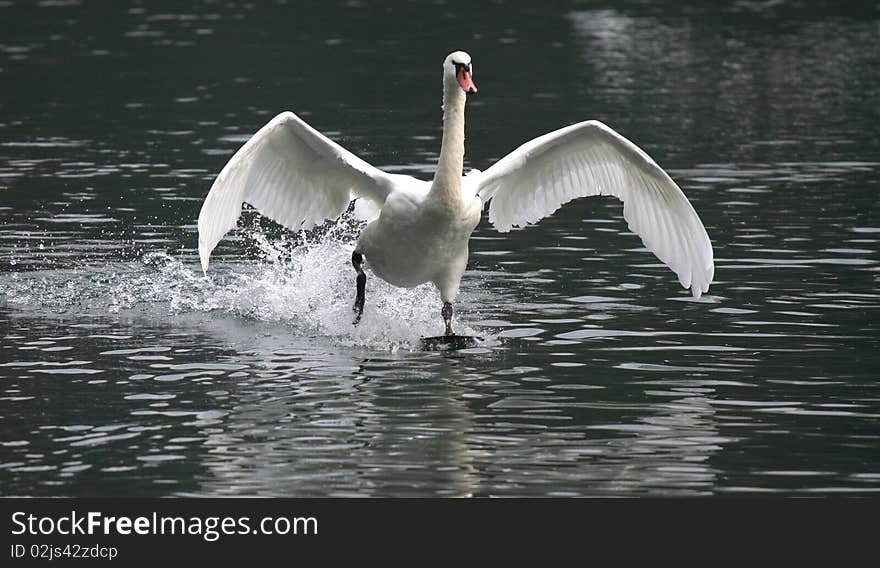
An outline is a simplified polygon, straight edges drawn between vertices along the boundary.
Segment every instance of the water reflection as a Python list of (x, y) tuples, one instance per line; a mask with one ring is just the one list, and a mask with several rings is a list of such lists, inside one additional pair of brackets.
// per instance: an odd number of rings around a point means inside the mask
[[(69, 491), (90, 490), (79, 474), (86, 471), (109, 476), (104, 492), (124, 491), (126, 475), (136, 473), (147, 493), (303, 495), (493, 495), (703, 492), (711, 491), (714, 472), (707, 460), (728, 440), (717, 435), (708, 398), (716, 385), (711, 381), (648, 381), (647, 395), (664, 398), (643, 417), (644, 403), (627, 403), (595, 395), (615, 387), (600, 379), (593, 384), (574, 377), (552, 381), (541, 368), (518, 366), (491, 371), (475, 368), (469, 357), (404, 353), (392, 357), (338, 350), (323, 342), (291, 337), (275, 326), (245, 325), (226, 319), (170, 333), (138, 319), (106, 325), (94, 323), (81, 336), (45, 337), (31, 347), (44, 351), (62, 343), (81, 352), (83, 343), (114, 347), (65, 361), (12, 361), (3, 365), (4, 373), (16, 372), (17, 403), (33, 408), (47, 384), (40, 380), (66, 378), (65, 388), (104, 400), (98, 412), (83, 399), (67, 398), (67, 406), (41, 411), (45, 425), (13, 435), (6, 445), (21, 458), (3, 465), (14, 474), (42, 472), (44, 483), (28, 489), (38, 495), (50, 490), (59, 476)], [(124, 347), (151, 336), (151, 330), (173, 345), (183, 336), (195, 341), (196, 348)], [(220, 354), (211, 344), (236, 347), (235, 362), (197, 362)], [(125, 378), (107, 379), (107, 369), (126, 369)], [(106, 329), (122, 325), (137, 336), (118, 335)], [(621, 415), (633, 414), (634, 423), (620, 422)], [(181, 461), (191, 470), (179, 480)], [(658, 367), (634, 366), (637, 370), (656, 372)], [(111, 465), (105, 462), (108, 454), (117, 456)]]

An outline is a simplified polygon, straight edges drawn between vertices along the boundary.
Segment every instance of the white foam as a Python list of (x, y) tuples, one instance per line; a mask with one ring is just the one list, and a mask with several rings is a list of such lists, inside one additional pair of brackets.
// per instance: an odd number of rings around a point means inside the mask
[[(350, 261), (354, 241), (351, 223), (337, 223), (325, 235), (299, 235), (295, 240), (285, 237), (271, 241), (260, 229), (244, 230), (243, 237), (259, 251), (259, 259), (250, 258), (232, 263), (216, 258), (206, 278), (194, 258), (173, 256), (165, 252), (147, 252), (136, 262), (112, 263), (73, 270), (55, 270), (6, 274), (0, 280), (0, 294), (10, 304), (25, 305), (58, 313), (118, 313), (132, 311), (165, 312), (170, 319), (176, 315), (203, 312), (220, 313), (289, 325), (294, 333), (305, 336), (324, 337), (342, 345), (388, 350), (417, 348), (421, 337), (441, 334), (443, 330), (438, 293), (432, 285), (426, 284), (410, 289), (393, 287), (368, 272), (365, 309), (361, 324), (354, 326), (352, 309), (355, 293), (355, 274)], [(478, 335), (464, 320), (456, 318), (456, 331), (461, 334)], [(462, 298), (467, 298), (467, 291), (463, 289)]]

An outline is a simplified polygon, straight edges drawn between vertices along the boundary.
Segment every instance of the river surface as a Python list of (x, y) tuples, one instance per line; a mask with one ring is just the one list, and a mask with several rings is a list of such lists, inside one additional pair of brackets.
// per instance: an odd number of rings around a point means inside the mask
[[(589, 2), (370, 6), (367, 2), (1, 2), (0, 13), (0, 491), (4, 496), (631, 496), (872, 494), (880, 491), (880, 290), (880, 106), (880, 19), (874, 4), (731, 3), (729, 8), (704, 8), (702, 3)], [(598, 197), (574, 201), (534, 226), (501, 235), (485, 219), (475, 233), (458, 304), (458, 331), (484, 338), (473, 348), (447, 352), (423, 351), (418, 338), (442, 333), (438, 294), (430, 285), (402, 291), (369, 276), (364, 322), (351, 326), (354, 276), (348, 260), (358, 225), (350, 219), (299, 235), (249, 212), (215, 252), (207, 279), (198, 267), (196, 218), (213, 179), (235, 150), (278, 111), (292, 110), (360, 157), (388, 171), (430, 179), (441, 141), (441, 62), (455, 48), (472, 53), (479, 94), (468, 100), (466, 168), (484, 169), (524, 141), (570, 123), (597, 118), (636, 142), (674, 177), (700, 214), (714, 245), (716, 276), (709, 293), (696, 301), (626, 227), (618, 200)]]

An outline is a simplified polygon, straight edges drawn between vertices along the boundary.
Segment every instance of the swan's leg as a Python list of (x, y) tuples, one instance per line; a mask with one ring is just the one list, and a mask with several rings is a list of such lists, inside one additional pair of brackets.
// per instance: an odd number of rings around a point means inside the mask
[(441, 312), (443, 318), (445, 323), (445, 332), (446, 336), (450, 336), (454, 335), (451, 324), (452, 320), (453, 312), (453, 306), (451, 302), (444, 302)]
[(357, 289), (356, 297), (353, 309), (356, 314), (354, 322), (355, 325), (360, 322), (363, 311), (365, 299), (365, 292), (366, 276), (362, 268), (363, 260), (363, 255), (355, 250), (352, 255), (352, 264), (357, 273), (356, 283)]

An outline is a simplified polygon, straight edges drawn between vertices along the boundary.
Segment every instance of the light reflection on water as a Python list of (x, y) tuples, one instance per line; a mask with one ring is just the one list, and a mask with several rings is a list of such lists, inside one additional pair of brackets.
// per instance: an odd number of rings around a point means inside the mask
[[(0, 75), (21, 87), (0, 106), (0, 337), (0, 479), (6, 495), (691, 495), (773, 492), (785, 494), (872, 493), (880, 489), (877, 368), (878, 184), (877, 138), (863, 127), (877, 118), (870, 94), (880, 87), (872, 36), (877, 21), (853, 17), (719, 22), (698, 13), (653, 14), (649, 7), (568, 11), (528, 20), (526, 6), (501, 16), (472, 12), (482, 37), (459, 36), (476, 59), (481, 91), (469, 109), (468, 166), (482, 168), (529, 137), (583, 118), (600, 118), (635, 139), (678, 179), (705, 223), (715, 245), (716, 279), (709, 293), (696, 302), (626, 229), (617, 201), (594, 199), (572, 203), (536, 227), (501, 235), (484, 223), (476, 232), (458, 311), (462, 331), (485, 337), (477, 347), (452, 353), (420, 351), (417, 339), (441, 331), (436, 294), (429, 286), (402, 292), (371, 278), (364, 325), (351, 327), (350, 223), (304, 238), (246, 214), (243, 230), (220, 244), (208, 280), (201, 276), (194, 250), (197, 209), (218, 168), (252, 131), (279, 109), (292, 108), (359, 155), (391, 171), (429, 177), (438, 151), (439, 109), (434, 46), (415, 42), (407, 25), (379, 46), (352, 29), (292, 32), (272, 13), (252, 6), (186, 14), (153, 4), (106, 14), (120, 33), (112, 35), (88, 13), (40, 12), (48, 33), (23, 24), (0, 47)], [(274, 69), (305, 47), (323, 64), (281, 76)], [(57, 51), (70, 43), (65, 20), (90, 30), (67, 61)], [(124, 74), (98, 101), (92, 94), (95, 76), (110, 69)], [(399, 71), (392, 88), (369, 72), (390, 57)], [(13, 21), (25, 22), (26, 7), (1, 5)], [(261, 39), (228, 40), (246, 29), (259, 30)], [(368, 23), (373, 15), (347, 7), (355, 22)], [(65, 82), (65, 90), (46, 89), (41, 78)], [(156, 60), (173, 90), (157, 82)]]

